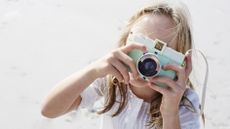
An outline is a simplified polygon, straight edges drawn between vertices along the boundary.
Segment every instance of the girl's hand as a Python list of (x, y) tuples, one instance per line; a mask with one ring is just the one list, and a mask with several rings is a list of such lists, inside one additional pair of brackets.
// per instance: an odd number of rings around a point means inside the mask
[[(176, 71), (177, 76), (177, 80), (173, 80), (167, 77), (156, 77), (151, 79), (148, 86), (154, 90), (159, 92), (163, 95), (160, 110), (163, 117), (166, 116), (166, 117), (170, 115), (170, 116), (178, 114), (179, 109), (179, 105), (182, 97), (185, 91), (187, 82), (192, 69), (191, 58), (191, 54), (187, 54), (185, 59), (186, 63), (186, 66), (184, 67), (179, 66), (170, 64), (164, 66), (164, 69), (167, 70), (171, 70)], [(157, 82), (166, 84), (168, 86), (167, 88), (163, 88), (155, 85)]]
[(130, 78), (129, 79), (129, 74), (128, 67), (130, 68), (134, 76), (137, 77), (138, 75), (138, 74), (134, 60), (130, 57), (127, 54), (134, 49), (136, 49), (140, 50), (144, 52), (147, 52), (147, 48), (142, 44), (132, 43), (117, 49), (108, 54), (104, 57), (93, 63), (93, 67), (96, 69), (96, 73), (98, 77), (103, 77), (108, 74), (110, 74), (114, 76), (120, 81), (125, 81), (125, 83), (128, 83)]

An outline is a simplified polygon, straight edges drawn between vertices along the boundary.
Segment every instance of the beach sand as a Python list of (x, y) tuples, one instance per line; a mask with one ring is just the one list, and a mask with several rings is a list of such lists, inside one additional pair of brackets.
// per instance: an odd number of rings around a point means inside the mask
[[(0, 128), (5, 129), (62, 129), (66, 128), (71, 129), (94, 129), (99, 128), (100, 124), (99, 116), (84, 110), (77, 112), (72, 112), (66, 115), (56, 119), (48, 119), (41, 116), (40, 112), (42, 99), (56, 84), (67, 76), (80, 69), (91, 62), (101, 57), (114, 47), (124, 22), (131, 16), (136, 9), (146, 2), (141, 0), (123, 0), (109, 1), (104, 0), (94, 1), (85, 0), (80, 1), (72, 0), (0, 0), (0, 103)], [(194, 0), (192, 1), (184, 0), (191, 12), (195, 46), (199, 50), (203, 51), (207, 58), (210, 70), (205, 108), (206, 124), (206, 129), (230, 129), (230, 102), (230, 79), (228, 74), (230, 73), (230, 57), (230, 47), (228, 38), (230, 34), (230, 2), (226, 0), (213, 1), (203, 0)], [(198, 83), (203, 81), (203, 78), (198, 78)], [(198, 69), (199, 73), (203, 73), (203, 69)]]

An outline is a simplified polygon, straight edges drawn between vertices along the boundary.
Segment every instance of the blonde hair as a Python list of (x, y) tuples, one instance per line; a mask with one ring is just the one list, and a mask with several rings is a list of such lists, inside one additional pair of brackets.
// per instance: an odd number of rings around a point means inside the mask
[[(131, 31), (131, 29), (137, 20), (142, 16), (148, 14), (161, 15), (165, 15), (172, 19), (173, 22), (175, 22), (176, 39), (177, 43), (176, 50), (184, 54), (186, 53), (186, 51), (192, 48), (192, 40), (191, 27), (189, 22), (190, 20), (188, 11), (185, 5), (181, 3), (175, 2), (177, 3), (173, 3), (169, 1), (158, 0), (154, 0), (136, 12), (129, 20), (122, 33), (118, 42), (118, 47), (121, 47), (126, 45), (127, 38)], [(127, 90), (128, 90), (126, 84), (123, 83), (118, 81), (115, 76), (109, 75), (107, 81), (108, 79), (108, 93), (106, 97), (105, 106), (103, 110), (98, 113), (104, 113), (110, 110), (117, 101), (116, 99), (117, 95), (116, 92), (118, 89), (120, 97), (121, 95), (119, 102), (119, 106), (117, 110), (112, 116), (115, 116), (119, 114), (124, 108), (126, 104)], [(153, 127), (160, 129), (162, 128), (162, 121), (163, 123), (162, 117), (160, 113), (160, 105), (161, 99), (162, 97), (160, 96), (151, 103), (150, 111), (151, 119), (147, 124), (150, 128)], [(188, 81), (187, 84), (189, 86), (193, 89), (193, 87), (190, 81)], [(183, 97), (182, 101), (186, 99), (187, 100), (189, 100), (184, 97)]]

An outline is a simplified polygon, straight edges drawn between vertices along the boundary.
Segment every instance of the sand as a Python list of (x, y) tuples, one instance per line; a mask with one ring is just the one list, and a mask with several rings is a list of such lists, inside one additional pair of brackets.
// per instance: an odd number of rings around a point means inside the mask
[[(100, 123), (99, 116), (84, 110), (77, 112), (73, 112), (57, 119), (48, 119), (41, 116), (40, 112), (42, 99), (54, 85), (65, 77), (87, 65), (88, 63), (97, 59), (106, 54), (110, 49), (114, 48), (120, 30), (129, 16), (146, 1), (136, 0), (123, 0), (109, 1), (103, 0), (95, 1), (83, 0), (85, 1), (67, 0), (0, 0), (0, 103), (0, 128), (5, 129), (61, 129), (65, 128), (72, 129), (94, 129), (99, 127)], [(206, 129), (230, 129), (230, 105), (229, 101), (230, 97), (230, 79), (228, 74), (230, 73), (230, 57), (230, 47), (228, 38), (230, 34), (230, 11), (229, 6), (230, 2), (226, 0), (213, 1), (203, 0), (195, 0), (191, 1), (185, 0), (191, 12), (194, 35), (194, 40), (196, 47), (204, 52), (208, 59), (210, 70), (205, 110), (206, 118)], [(201, 77), (198, 81), (202, 81)]]

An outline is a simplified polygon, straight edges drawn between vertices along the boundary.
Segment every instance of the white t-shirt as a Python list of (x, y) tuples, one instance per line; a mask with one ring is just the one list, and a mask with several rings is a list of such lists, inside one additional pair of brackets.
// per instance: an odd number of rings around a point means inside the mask
[[(123, 110), (120, 114), (114, 117), (111, 117), (111, 114), (115, 112), (119, 105), (116, 101), (111, 110), (103, 114), (102, 119), (102, 124), (100, 129), (148, 129), (147, 122), (149, 121), (150, 117), (149, 112), (150, 108), (150, 104), (139, 98), (128, 88), (128, 92), (127, 93), (128, 95), (127, 104)], [(184, 129), (200, 129), (199, 110), (199, 99), (197, 93), (190, 89), (185, 90), (185, 94), (195, 108), (196, 111), (192, 111), (188, 109), (184, 106), (180, 106), (179, 112), (181, 128)], [(91, 109), (96, 101), (103, 97), (105, 94), (107, 90), (106, 78), (98, 78), (88, 87), (81, 93), (82, 100), (79, 106), (79, 108), (86, 108)], [(118, 95), (117, 100), (119, 100), (119, 96)]]

